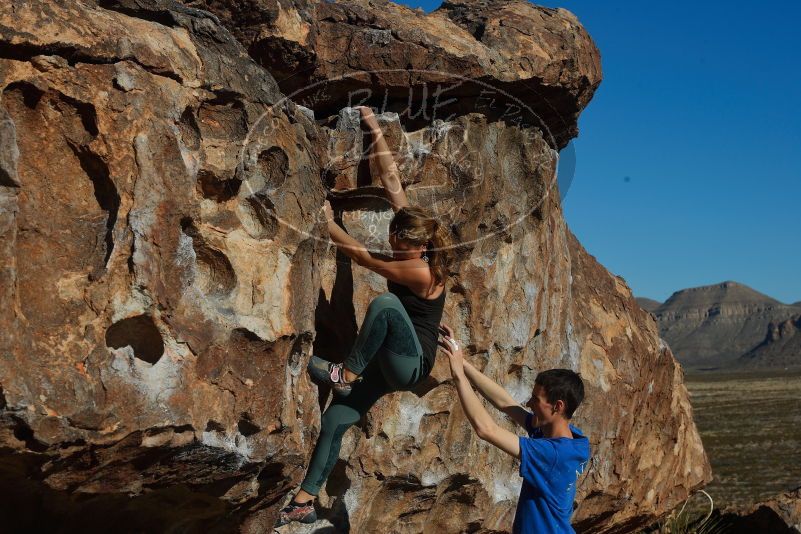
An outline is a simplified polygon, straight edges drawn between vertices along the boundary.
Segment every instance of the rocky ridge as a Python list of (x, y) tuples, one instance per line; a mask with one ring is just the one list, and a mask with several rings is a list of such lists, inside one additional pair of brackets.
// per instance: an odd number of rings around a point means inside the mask
[[(0, 289), (0, 462), (7, 527), (32, 530), (54, 527), (101, 531), (112, 521), (122, 529), (260, 532), (271, 526), (283, 496), (301, 479), (327, 395), (309, 382), (303, 369), (310, 352), (341, 359), (372, 296), (385, 289), (380, 278), (348, 265), (328, 244), (319, 210), (328, 195), (350, 232), (379, 247), (385, 238), (389, 212), (360, 158), (365, 143), (344, 87), (329, 86), (330, 100), (302, 107), (288, 98), (254, 45), (238, 33), (247, 50), (224, 28), (227, 3), (204, 4), (219, 15), (167, 0), (30, 1), (0, 13)], [(709, 466), (694, 424), (680, 367), (658, 337), (656, 323), (637, 306), (628, 287), (589, 256), (566, 228), (553, 178), (558, 148), (575, 133), (575, 119), (600, 79), (598, 52), (572, 14), (511, 3), (450, 4), (451, 18), (470, 28), (486, 19), (485, 31), (463, 36), (473, 74), (511, 85), (523, 80), (553, 87), (553, 105), (566, 123), (509, 121), (470, 107), (421, 125), (405, 120), (401, 109), (381, 110), (411, 198), (436, 210), (458, 238), (446, 313), (475, 363), (525, 401), (537, 370), (561, 365), (583, 372), (589, 400), (575, 421), (591, 436), (594, 458), (579, 486), (575, 525), (584, 532), (623, 532), (651, 522), (710, 479)], [(341, 532), (507, 532), (519, 486), (514, 462), (475, 438), (457, 403), (441, 360), (420, 390), (386, 396), (349, 435), (321, 501), (329, 527)], [(363, 35), (377, 19), (411, 29), (421, 16), (392, 4), (288, 4), (273, 16), (251, 9), (255, 28), (283, 42), (297, 39), (291, 10), (310, 9), (322, 36)], [(348, 67), (359, 73), (372, 67), (372, 50), (351, 46), (348, 56), (321, 53), (335, 41), (323, 36), (287, 54), (302, 59), (306, 49), (328, 59), (316, 75), (324, 79)], [(550, 59), (513, 71), (491, 69), (480, 58), (509, 58), (532, 45), (532, 34)], [(412, 35), (431, 58), (453, 58), (420, 29)], [(495, 14), (502, 8), (523, 26), (503, 30)], [(407, 82), (378, 77), (375, 86), (399, 91)], [(522, 92), (518, 94), (532, 104), (544, 94)], [(441, 80), (424, 79), (430, 90)]]
[[(736, 282), (728, 281), (718, 284), (686, 289), (675, 292), (666, 302), (657, 305), (638, 299), (642, 307), (655, 314), (659, 323), (660, 333), (675, 353), (680, 362), (690, 368), (706, 367), (771, 366), (801, 363), (800, 352), (794, 349), (793, 342), (787, 342), (791, 335), (792, 317), (800, 313), (801, 309), (793, 305), (787, 305)], [(756, 353), (758, 347), (763, 357), (758, 357)]]
[(737, 364), (750, 368), (783, 367), (796, 367), (801, 365), (801, 313), (780, 322), (772, 322), (768, 324), (766, 337), (761, 343), (739, 358)]
[(662, 303), (653, 299), (646, 298), (642, 297), (637, 297), (636, 300), (640, 307), (649, 312), (654, 312)]
[(774, 534), (798, 534), (801, 530), (801, 487), (794, 490), (748, 507), (726, 510), (717, 515), (715, 519), (727, 533), (736, 534), (749, 534), (755, 532), (770, 532)]

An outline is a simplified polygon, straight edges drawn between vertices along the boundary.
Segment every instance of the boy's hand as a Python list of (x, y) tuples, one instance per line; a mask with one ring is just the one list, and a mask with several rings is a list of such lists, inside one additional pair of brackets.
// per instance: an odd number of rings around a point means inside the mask
[(438, 343), (448, 357), (452, 376), (455, 378), (460, 378), (464, 376), (464, 362), (462, 350), (457, 340), (452, 337), (452, 330), (446, 325), (440, 325), (440, 330), (444, 333), (443, 338), (438, 341)]
[(329, 222), (334, 220), (334, 214), (331, 206), (329, 201), (327, 199), (324, 203), (323, 209), (324, 213), (325, 219)]
[(440, 323), (439, 326), (439, 331), (440, 335), (447, 337), (454, 338), (454, 333), (451, 327), (448, 325), (444, 323)]

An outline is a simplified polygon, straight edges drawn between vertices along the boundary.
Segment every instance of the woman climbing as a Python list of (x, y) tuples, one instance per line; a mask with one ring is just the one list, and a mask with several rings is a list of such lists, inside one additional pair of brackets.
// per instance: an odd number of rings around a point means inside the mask
[(381, 180), (395, 214), (389, 226), (389, 242), (393, 251), (391, 261), (371, 255), (367, 248), (349, 235), (335, 221), (329, 205), (325, 205), (331, 239), (340, 250), (358, 264), (387, 278), (388, 290), (371, 301), (351, 351), (343, 363), (332, 363), (312, 355), (308, 368), (311, 375), (317, 380), (333, 388), (334, 398), (322, 417), (320, 434), (305, 477), (299, 490), (288, 505), (281, 510), (276, 527), (294, 521), (311, 523), (317, 520), (313, 502), (338, 459), (343, 433), (362, 418), (380, 397), (390, 392), (410, 389), (426, 377), (432, 369), (437, 348), (438, 328), (445, 300), (445, 283), (448, 272), (448, 231), (421, 208), (409, 206), (396, 165), (375, 116), (369, 107), (359, 106), (362, 120), (372, 133), (371, 157), (375, 157)]

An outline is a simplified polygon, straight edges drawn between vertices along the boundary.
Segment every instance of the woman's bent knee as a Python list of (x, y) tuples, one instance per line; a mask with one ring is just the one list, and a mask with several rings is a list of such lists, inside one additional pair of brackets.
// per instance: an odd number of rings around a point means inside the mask
[(377, 296), (371, 301), (370, 306), (371, 308), (376, 307), (384, 308), (385, 307), (393, 307), (398, 305), (402, 305), (398, 297), (394, 294), (389, 292), (385, 292)]
[(342, 414), (340, 414), (335, 411), (328, 410), (324, 414), (321, 419), (321, 434), (324, 434), (334, 432), (337, 428), (337, 427), (343, 423), (343, 419)]
[(324, 413), (321, 419), (321, 434), (326, 434), (335, 432), (341, 425), (345, 425), (349, 426), (355, 424), (360, 418), (359, 412), (349, 407), (338, 405), (331, 405)]
[(321, 418), (321, 425), (320, 430), (321, 434), (331, 433), (337, 426), (336, 417), (330, 416), (327, 411)]

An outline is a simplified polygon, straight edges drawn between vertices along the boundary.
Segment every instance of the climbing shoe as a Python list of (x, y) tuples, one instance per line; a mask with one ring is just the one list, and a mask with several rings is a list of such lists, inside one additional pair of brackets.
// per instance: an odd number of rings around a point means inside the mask
[(361, 381), (362, 377), (358, 377), (354, 382), (347, 382), (344, 378), (344, 367), (342, 363), (333, 363), (313, 355), (311, 356), (308, 366), (309, 374), (316, 380), (321, 383), (330, 386), (336, 395), (343, 397), (347, 396), (351, 393), (353, 383)]
[(276, 528), (287, 524), (291, 522), (295, 521), (307, 524), (314, 523), (317, 519), (316, 512), (314, 506), (314, 500), (304, 503), (296, 503), (292, 501), (286, 506), (280, 510), (278, 518), (275, 525)]

